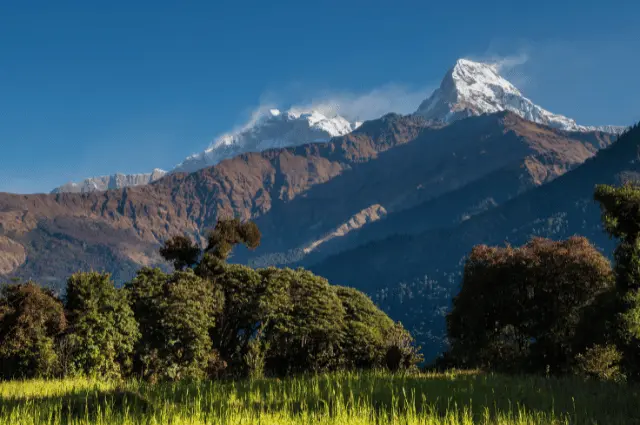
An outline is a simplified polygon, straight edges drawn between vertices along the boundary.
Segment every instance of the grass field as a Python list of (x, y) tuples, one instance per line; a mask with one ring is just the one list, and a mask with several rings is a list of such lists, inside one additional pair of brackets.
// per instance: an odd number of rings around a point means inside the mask
[(547, 424), (640, 424), (640, 388), (592, 381), (535, 377), (507, 377), (466, 372), (404, 376), (373, 372), (360, 374), (342, 373), (282, 380), (272, 379), (237, 382), (212, 382), (151, 385), (139, 382), (103, 382), (85, 379), (72, 379), (57, 381), (0, 382), (0, 425), (56, 424), (254, 424), (272, 425), (307, 424)]

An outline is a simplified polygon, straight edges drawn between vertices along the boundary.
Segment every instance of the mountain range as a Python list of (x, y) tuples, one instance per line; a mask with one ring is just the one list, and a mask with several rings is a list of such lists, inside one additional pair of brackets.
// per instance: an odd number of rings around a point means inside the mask
[(262, 232), (262, 243), (255, 252), (239, 248), (230, 261), (255, 265), (305, 266), (339, 284), (353, 286), (368, 292), (379, 305), (414, 331), (429, 355), (436, 355), (442, 344), (443, 314), (459, 283), (460, 261), (476, 243), (521, 243), (534, 234), (557, 237), (580, 233), (593, 238), (606, 251), (611, 244), (601, 236), (597, 212), (589, 199), (594, 184), (636, 179), (639, 141), (637, 128), (621, 135), (623, 128), (585, 126), (535, 105), (499, 74), (495, 65), (459, 60), (443, 79), (441, 86), (410, 115), (391, 114), (359, 124), (338, 116), (329, 118), (316, 111), (268, 111), (244, 128), (216, 140), (207, 150), (188, 159), (159, 179), (120, 179), (120, 189), (96, 184), (81, 192), (28, 195), (0, 194), (0, 275), (33, 279), (59, 289), (70, 273), (89, 269), (110, 271), (118, 283), (129, 279), (141, 265), (163, 265), (157, 253), (158, 246), (169, 236), (183, 233), (199, 241), (218, 218), (233, 216), (255, 220)]
[[(428, 120), (448, 123), (468, 117), (505, 111), (510, 111), (530, 121), (569, 131), (601, 131), (618, 135), (625, 127), (616, 126), (589, 126), (579, 125), (572, 119), (552, 113), (535, 104), (527, 98), (512, 84), (500, 75), (498, 65), (460, 59), (446, 74), (439, 88), (419, 106), (415, 114)], [(345, 135), (359, 127), (363, 123), (349, 120), (339, 115), (329, 117), (317, 110), (300, 110), (295, 108), (284, 112), (276, 109), (261, 111), (242, 128), (219, 137), (203, 152), (191, 155), (178, 164), (172, 171), (191, 172), (217, 164), (221, 161), (248, 152), (259, 152), (269, 149), (296, 146), (308, 143), (326, 142), (333, 137)], [(150, 183), (163, 176), (166, 172), (156, 168), (152, 173), (127, 175), (119, 174), (89, 178), (80, 183), (68, 183), (53, 190), (51, 193), (100, 191)]]
[[(269, 149), (297, 146), (307, 143), (327, 142), (333, 137), (345, 135), (357, 128), (362, 123), (349, 121), (338, 115), (329, 118), (316, 110), (302, 111), (294, 109), (282, 112), (276, 108), (266, 111), (261, 111), (257, 117), (238, 130), (219, 137), (203, 152), (189, 156), (177, 165), (171, 172), (192, 172), (217, 164), (223, 160), (248, 152), (259, 152)], [(52, 193), (69, 192), (89, 192), (135, 186), (151, 183), (164, 176), (167, 172), (156, 168), (152, 173), (127, 175), (119, 174), (89, 178), (80, 183), (68, 183), (53, 190)]]

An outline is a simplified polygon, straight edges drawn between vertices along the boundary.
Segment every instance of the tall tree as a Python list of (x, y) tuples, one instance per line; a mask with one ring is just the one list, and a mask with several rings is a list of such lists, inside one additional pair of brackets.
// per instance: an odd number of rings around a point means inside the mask
[(343, 336), (345, 311), (336, 293), (325, 279), (303, 269), (272, 269), (264, 273), (269, 285), (285, 288), (288, 294), (287, 305), (273, 316), (270, 326), (271, 332), (269, 336), (270, 345), (274, 349), (267, 360), (268, 368), (279, 374), (310, 371), (316, 372), (338, 368), (340, 364), (340, 346)]
[(66, 319), (64, 314), (62, 302), (55, 297), (51, 291), (43, 288), (32, 282), (8, 285), (1, 288), (0, 295), (0, 376), (6, 379), (15, 378), (51, 377), (59, 373), (60, 367), (58, 355), (56, 351), (57, 341), (66, 327)]
[(194, 274), (191, 270), (175, 272), (169, 276), (157, 269), (141, 269), (134, 279), (125, 286), (130, 295), (131, 302), (137, 319), (141, 325), (142, 335), (136, 347), (136, 371), (146, 378), (152, 380), (177, 380), (185, 378), (201, 378), (205, 376), (209, 367), (216, 359), (209, 333), (215, 324), (214, 319), (222, 304), (222, 299), (214, 290), (213, 285)]
[(447, 319), (448, 334), (451, 345), (450, 355), (460, 365), (516, 372), (540, 372), (546, 370), (559, 373), (569, 370), (577, 353), (576, 340), (582, 321), (590, 307), (613, 288), (613, 274), (608, 260), (584, 238), (574, 237), (564, 241), (557, 241), (535, 238), (521, 248), (475, 246), (465, 264), (461, 291), (453, 300), (453, 308)]
[(207, 279), (212, 279), (223, 272), (223, 266), (235, 246), (241, 244), (251, 249), (257, 248), (260, 244), (261, 234), (256, 224), (252, 221), (241, 222), (237, 217), (230, 219), (219, 219), (214, 228), (207, 235), (207, 246), (203, 250), (186, 236), (180, 235), (175, 236), (165, 241), (160, 250), (161, 256), (167, 261), (171, 262), (176, 270), (182, 270), (186, 268), (194, 268), (197, 275)]
[(165, 241), (159, 252), (162, 257), (167, 261), (171, 262), (176, 270), (182, 270), (186, 268), (191, 268), (197, 264), (202, 251), (199, 246), (186, 236), (181, 235), (177, 235)]
[(602, 212), (602, 219), (605, 229), (611, 237), (619, 241), (614, 253), (616, 282), (618, 298), (617, 308), (619, 329), (619, 344), (623, 349), (625, 369), (632, 379), (640, 379), (640, 187), (632, 183), (628, 183), (620, 187), (615, 187), (604, 185), (597, 186), (594, 197), (600, 204)]
[(231, 219), (220, 219), (213, 230), (208, 234), (208, 244), (204, 252), (211, 254), (221, 260), (226, 261), (235, 245), (242, 244), (253, 250), (259, 246), (261, 238), (261, 234), (258, 227), (253, 221), (241, 222), (239, 218), (233, 218)]
[(133, 349), (140, 334), (138, 326), (128, 302), (126, 292), (115, 287), (108, 274), (102, 274), (95, 272), (73, 274), (67, 281), (65, 305), (69, 322), (66, 338), (72, 359), (71, 372), (93, 376), (108, 377), (121, 377), (131, 369)]
[(265, 350), (276, 318), (281, 317), (283, 311), (289, 308), (288, 288), (282, 285), (280, 281), (267, 279), (264, 272), (255, 270), (245, 266), (229, 264), (224, 266), (224, 272), (218, 275), (216, 284), (224, 294), (224, 306), (218, 315), (215, 328), (212, 332), (214, 343), (225, 360), (236, 370), (237, 374), (244, 375), (251, 373), (245, 357), (250, 350), (257, 351)]

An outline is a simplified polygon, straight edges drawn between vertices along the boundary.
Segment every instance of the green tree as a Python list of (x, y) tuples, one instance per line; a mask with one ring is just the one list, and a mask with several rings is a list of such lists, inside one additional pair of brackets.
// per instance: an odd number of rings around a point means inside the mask
[(256, 224), (252, 221), (243, 222), (238, 218), (219, 219), (214, 228), (207, 235), (207, 245), (204, 250), (185, 236), (179, 235), (166, 240), (160, 250), (161, 256), (167, 261), (171, 262), (176, 270), (182, 270), (186, 268), (194, 268), (197, 275), (206, 279), (213, 280), (220, 274), (224, 272), (224, 265), (231, 254), (234, 246), (241, 244), (246, 246), (250, 249), (255, 249), (260, 245), (261, 234)]
[(345, 311), (343, 337), (341, 344), (340, 360), (342, 367), (364, 369), (386, 367), (395, 370), (403, 368), (410, 368), (422, 360), (411, 336), (399, 323), (395, 323), (383, 312), (377, 307), (367, 295), (353, 288), (333, 286)]
[(191, 268), (197, 264), (202, 251), (199, 246), (193, 242), (186, 236), (179, 235), (173, 237), (166, 241), (160, 249), (160, 255), (167, 261), (172, 262), (176, 270), (182, 270), (186, 268)]
[(345, 325), (344, 338), (341, 344), (342, 349), (341, 358), (346, 362), (345, 367), (350, 368), (371, 368), (384, 366), (387, 347), (386, 339), (390, 331), (394, 326), (394, 322), (374, 305), (370, 298), (358, 290), (351, 288), (336, 286), (334, 289), (340, 300), (345, 312), (344, 321)]
[[(521, 248), (475, 246), (465, 264), (461, 291), (453, 300), (453, 308), (447, 319), (448, 334), (451, 346), (448, 356), (460, 366), (478, 367), (511, 372), (537, 372), (548, 371), (558, 373), (568, 371), (579, 351), (577, 344), (579, 330), (590, 307), (613, 289), (613, 274), (608, 260), (584, 238), (574, 237), (564, 241), (557, 241), (535, 238)], [(580, 337), (580, 345), (588, 343)]]
[[(215, 318), (210, 328), (211, 341), (222, 361), (228, 365), (227, 374), (238, 376), (261, 376), (263, 372), (282, 375), (293, 372), (322, 371), (341, 367), (358, 368), (376, 367), (388, 363), (387, 352), (396, 349), (399, 353), (398, 368), (412, 366), (421, 359), (410, 335), (401, 325), (394, 323), (360, 292), (346, 288), (334, 288), (324, 279), (304, 270), (268, 268), (259, 270), (226, 263), (235, 245), (242, 244), (253, 250), (259, 245), (261, 234), (254, 222), (235, 219), (220, 219), (208, 236), (206, 249), (197, 255), (193, 244), (185, 238), (174, 238), (166, 243), (163, 249), (164, 258), (173, 262), (176, 268), (186, 267), (193, 268), (194, 273), (208, 283), (219, 296), (214, 296), (214, 304), (221, 307), (214, 312)], [(137, 293), (148, 294), (154, 299), (162, 299), (167, 295), (155, 288), (162, 287), (163, 274), (159, 271), (145, 270), (128, 287), (131, 292), (134, 309), (143, 329), (148, 329), (149, 335), (142, 338), (141, 345), (154, 341), (161, 341), (167, 331), (147, 322), (144, 316), (161, 318), (166, 323), (165, 315), (157, 310), (162, 301), (145, 301)], [(158, 358), (158, 352), (146, 348), (141, 350), (147, 358)]]
[(150, 380), (177, 380), (185, 378), (202, 378), (206, 376), (212, 363), (217, 360), (209, 333), (215, 324), (215, 314), (221, 307), (222, 301), (210, 283), (197, 276), (191, 270), (175, 272), (169, 276), (157, 269), (144, 268), (140, 271), (134, 279), (125, 286), (130, 295), (131, 304), (142, 331), (142, 336), (136, 347), (136, 371), (143, 377)]
[(403, 327), (401, 323), (395, 323), (386, 336), (386, 345), (384, 365), (393, 372), (401, 370), (414, 370), (418, 363), (422, 362), (424, 359), (420, 351), (420, 347), (417, 347), (413, 338), (409, 332)]
[[(219, 351), (222, 357), (237, 375), (253, 375), (249, 360), (256, 366), (255, 359), (264, 359), (268, 343), (267, 339), (272, 335), (273, 326), (278, 318), (282, 317), (282, 312), (289, 307), (288, 289), (280, 281), (268, 279), (270, 271), (257, 271), (246, 266), (225, 264), (222, 271), (215, 280), (215, 284), (223, 293), (224, 305), (216, 320), (216, 326), (212, 333), (214, 344)], [(272, 273), (278, 269), (271, 269)], [(265, 365), (259, 365), (262, 369)]]
[(0, 289), (0, 376), (5, 379), (17, 378), (52, 377), (60, 372), (59, 358), (56, 352), (57, 341), (66, 327), (66, 320), (61, 301), (56, 298), (51, 291), (43, 288), (32, 282), (8, 285)]
[(283, 308), (273, 315), (266, 337), (272, 350), (266, 361), (269, 369), (278, 374), (310, 371), (315, 372), (334, 369), (340, 367), (340, 346), (343, 336), (345, 312), (339, 298), (327, 280), (302, 269), (295, 270), (287, 269), (271, 269), (264, 273), (269, 285), (286, 289), (289, 298)]
[(222, 261), (226, 261), (235, 245), (241, 244), (245, 245), (250, 249), (254, 249), (259, 246), (261, 238), (261, 234), (257, 226), (253, 221), (241, 222), (239, 218), (233, 218), (231, 219), (218, 219), (215, 228), (208, 234), (208, 244), (204, 252), (211, 254)]
[(605, 229), (611, 237), (618, 240), (618, 244), (614, 252), (617, 299), (616, 309), (618, 328), (618, 343), (622, 351), (624, 368), (629, 377), (636, 380), (640, 378), (640, 186), (629, 183), (619, 187), (600, 185), (596, 187), (594, 198), (600, 204), (602, 212), (602, 219)]
[(114, 287), (109, 274), (89, 272), (73, 274), (67, 281), (65, 304), (69, 325), (66, 336), (66, 344), (71, 354), (71, 372), (93, 376), (106, 377), (121, 377), (130, 371), (134, 347), (139, 336), (138, 326), (128, 302), (127, 293)]

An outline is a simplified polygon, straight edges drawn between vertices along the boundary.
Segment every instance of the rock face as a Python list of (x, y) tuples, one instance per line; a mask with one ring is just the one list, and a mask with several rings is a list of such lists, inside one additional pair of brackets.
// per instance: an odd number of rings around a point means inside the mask
[(322, 237), (320, 239), (313, 241), (303, 248), (303, 253), (308, 254), (317, 249), (320, 245), (328, 242), (336, 238), (344, 237), (344, 236), (353, 231), (361, 228), (365, 225), (379, 220), (388, 214), (386, 210), (383, 206), (376, 204), (366, 208), (349, 218), (349, 220)]
[(3, 255), (0, 255), (0, 275), (2, 274), (6, 275), (11, 273), (24, 263), (26, 259), (26, 252), (23, 246), (5, 236), (0, 236), (0, 251)]
[(529, 121), (568, 131), (600, 131), (618, 134), (623, 131), (625, 127), (605, 126), (598, 127), (578, 125), (574, 120), (561, 115), (554, 114), (535, 104), (527, 98), (512, 84), (499, 74), (499, 69), (497, 65), (476, 62), (460, 58), (452, 69), (448, 71), (438, 89), (418, 107), (416, 114), (430, 120), (438, 120), (448, 123), (471, 116), (494, 113), (502, 111), (510, 111)]
[[(156, 251), (160, 243), (174, 234), (187, 234), (197, 239), (221, 217), (237, 216), (256, 220), (263, 233), (263, 245), (255, 252), (238, 251), (232, 260), (260, 264), (289, 264), (306, 259), (306, 255), (335, 252), (326, 248), (340, 246), (337, 241), (392, 219), (395, 215), (479, 181), (494, 181), (483, 185), (483, 198), (494, 197), (497, 204), (541, 183), (549, 181), (594, 155), (597, 150), (611, 142), (610, 135), (603, 133), (569, 133), (530, 123), (509, 112), (471, 118), (442, 127), (415, 116), (388, 115), (380, 119), (363, 123), (358, 129), (344, 136), (300, 146), (243, 154), (192, 174), (172, 173), (150, 185), (136, 186), (102, 192), (23, 195), (0, 194), (0, 235), (6, 238), (1, 252), (13, 252), (18, 244), (24, 248), (26, 261), (11, 253), (16, 260), (3, 268), (3, 275), (30, 278), (52, 285), (61, 285), (70, 274), (79, 270), (104, 270), (112, 272), (117, 281), (127, 280), (140, 265), (161, 264)], [(469, 210), (465, 204), (448, 213), (454, 216)], [(420, 222), (429, 222), (431, 217), (422, 217)]]
[(88, 178), (79, 183), (68, 183), (53, 190), (51, 193), (87, 193), (97, 191), (102, 191), (142, 185), (148, 184), (161, 178), (168, 173), (160, 169), (154, 169), (151, 173), (141, 174), (123, 174), (119, 173), (108, 176), (103, 176)]

